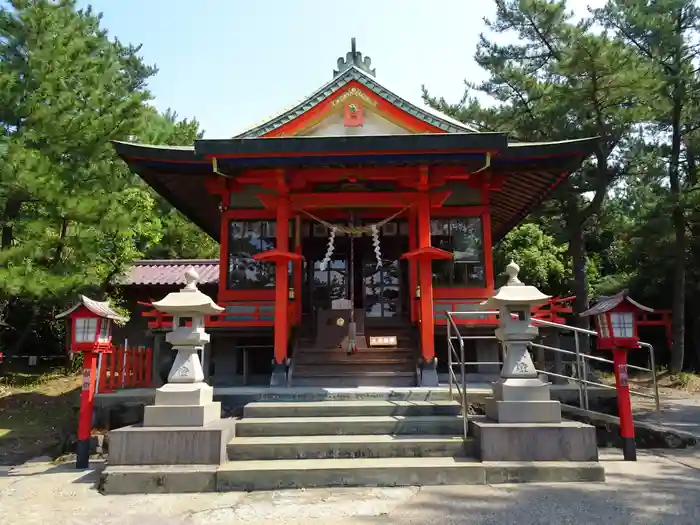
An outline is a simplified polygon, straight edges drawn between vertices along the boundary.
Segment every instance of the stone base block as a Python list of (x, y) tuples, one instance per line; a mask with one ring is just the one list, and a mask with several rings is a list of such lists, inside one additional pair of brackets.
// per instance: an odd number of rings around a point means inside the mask
[(606, 480), (602, 464), (594, 462), (481, 462), (464, 458), (441, 457), (437, 458), (390, 458), (310, 459), (286, 461), (254, 461), (232, 462), (219, 466), (200, 465), (182, 466), (118, 466), (108, 465), (101, 475), (99, 490), (105, 494), (180, 493), (189, 492), (275, 490), (293, 488), (332, 487), (344, 486), (359, 487), (378, 487), (485, 484), (540, 482), (597, 482)]
[(423, 363), (421, 372), (420, 385), (422, 387), (435, 387), (439, 386), (439, 378), (437, 372), (436, 361), (428, 362)]
[(201, 427), (209, 424), (219, 419), (221, 415), (221, 402), (211, 402), (203, 405), (193, 405), (185, 406), (167, 405), (163, 406), (155, 405), (145, 407), (144, 414), (144, 427)]
[(155, 405), (162, 406), (204, 405), (213, 401), (213, 388), (207, 384), (203, 383), (186, 384), (170, 383), (157, 389), (155, 397)]
[(109, 464), (102, 473), (98, 488), (102, 494), (153, 494), (176, 493), (199, 493), (216, 491), (217, 470), (219, 466), (201, 465), (183, 465), (173, 466), (161, 465), (156, 467), (150, 466), (116, 466)]
[(498, 401), (492, 397), (485, 398), (485, 412), (487, 417), (499, 423), (557, 423), (561, 422), (561, 405), (559, 401), (548, 400), (546, 401)]
[(492, 384), (493, 397), (497, 400), (502, 401), (547, 401), (551, 399), (550, 392), (551, 383), (541, 381), (537, 378), (511, 378), (503, 380), (502, 379)]
[(235, 423), (233, 419), (219, 419), (214, 422), (201, 427), (148, 427), (137, 425), (109, 431), (109, 449), (108, 462), (110, 466), (143, 465), (218, 465), (226, 461), (226, 446), (234, 436)]
[(478, 418), (470, 421), (471, 430), (475, 438), (477, 456), (483, 461), (570, 461), (589, 462), (598, 460), (598, 452), (595, 427), (578, 422), (564, 421), (557, 423), (516, 423), (508, 424), (489, 421), (484, 418)]

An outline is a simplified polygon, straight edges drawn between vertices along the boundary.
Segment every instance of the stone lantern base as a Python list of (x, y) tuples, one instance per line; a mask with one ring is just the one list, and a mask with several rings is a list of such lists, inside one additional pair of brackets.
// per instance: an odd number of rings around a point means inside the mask
[(205, 383), (170, 383), (156, 390), (155, 404), (145, 407), (143, 424), (130, 426), (110, 431), (109, 464), (118, 466), (131, 465), (219, 465), (226, 461), (226, 446), (234, 435), (234, 422), (231, 418), (221, 419), (221, 403), (213, 401), (213, 388)]
[(593, 426), (577, 422), (562, 420), (560, 402), (550, 399), (550, 383), (534, 378), (503, 378), (493, 384), (493, 396), (486, 398), (485, 407), (486, 416), (473, 418), (470, 422), (471, 431), (475, 438), (477, 450), (481, 461), (597, 461), (598, 456), (596, 430)]
[(143, 425), (149, 427), (201, 427), (220, 419), (221, 409), (221, 402), (213, 402), (213, 388), (205, 383), (169, 383), (156, 390), (155, 405), (145, 407)]
[(559, 401), (551, 400), (550, 393), (550, 383), (545, 383), (536, 378), (508, 378), (493, 383), (493, 396), (485, 398), (485, 411), (488, 418), (501, 423), (556, 423), (561, 422), (561, 406)]

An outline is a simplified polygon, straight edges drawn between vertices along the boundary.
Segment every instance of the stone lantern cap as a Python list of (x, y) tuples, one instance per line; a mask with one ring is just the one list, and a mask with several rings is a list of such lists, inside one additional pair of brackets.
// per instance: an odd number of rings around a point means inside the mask
[(192, 313), (204, 315), (214, 315), (220, 313), (225, 310), (223, 307), (219, 306), (207, 295), (201, 292), (197, 287), (197, 283), (200, 278), (194, 268), (190, 267), (185, 273), (185, 279), (187, 284), (179, 291), (170, 293), (163, 299), (152, 303), (153, 307), (162, 312), (168, 314), (175, 314)]
[(506, 272), (509, 278), (506, 284), (498, 289), (495, 294), (482, 304), (488, 308), (499, 309), (503, 306), (511, 304), (526, 304), (531, 306), (535, 306), (547, 303), (551, 297), (542, 293), (535, 286), (526, 285), (519, 280), (518, 275), (520, 268), (514, 261), (511, 261), (506, 268)]

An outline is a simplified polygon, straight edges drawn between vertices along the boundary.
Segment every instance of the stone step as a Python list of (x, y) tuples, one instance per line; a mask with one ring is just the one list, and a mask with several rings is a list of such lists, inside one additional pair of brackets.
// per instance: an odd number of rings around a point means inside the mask
[(446, 435), (463, 435), (463, 422), (461, 417), (453, 416), (372, 416), (368, 417), (356, 416), (354, 417), (322, 417), (256, 418), (242, 419), (236, 423), (235, 435), (245, 437), (279, 436), (370, 435), (386, 434), (395, 435), (417, 434)]
[(571, 482), (605, 482), (605, 472), (601, 463), (575, 462), (495, 462), (484, 463), (468, 458), (450, 457), (446, 458), (366, 458), (228, 462), (223, 465), (121, 466), (108, 465), (102, 472), (97, 489), (104, 494), (202, 493), (200, 492), (270, 490), (289, 488), (385, 486), (491, 484), (537, 482), (544, 483)]
[(362, 365), (366, 364), (371, 365), (397, 365), (409, 363), (414, 366), (414, 360), (412, 356), (385, 354), (373, 355), (369, 354), (361, 355), (349, 355), (344, 353), (342, 354), (336, 354), (320, 356), (317, 354), (301, 354), (295, 359), (296, 366), (305, 365), (328, 365), (335, 364)]
[(376, 370), (359, 370), (350, 368), (340, 371), (335, 367), (326, 367), (321, 366), (301, 369), (294, 368), (294, 377), (298, 376), (313, 377), (330, 377), (334, 376), (349, 377), (357, 377), (361, 378), (366, 377), (415, 377), (415, 371)]
[(267, 461), (246, 461), (230, 462), (221, 466), (216, 475), (216, 487), (218, 491), (234, 491), (271, 490), (287, 488), (332, 487), (341, 486), (399, 486), (422, 485), (491, 484), (526, 482), (558, 482), (605, 481), (604, 469), (599, 463), (533, 462), (499, 462), (488, 464), (466, 457), (437, 457), (433, 458), (378, 458), (322, 459)]
[(328, 387), (310, 386), (271, 389), (267, 392), (259, 394), (257, 400), (267, 402), (296, 402), (319, 401), (443, 401), (456, 399), (456, 392), (451, 397), (447, 387), (418, 387), (414, 386), (402, 387), (373, 386), (361, 387), (341, 387), (336, 384)]
[(307, 402), (252, 402), (245, 405), (243, 411), (243, 418), (273, 418), (296, 417), (328, 417), (379, 416), (408, 416), (459, 415), (461, 411), (461, 405), (456, 401), (443, 400), (431, 401), (382, 401), (366, 400), (364, 401), (329, 401)]
[[(395, 347), (358, 348), (353, 355), (404, 355), (413, 357), (416, 353), (416, 348), (410, 345)], [(310, 355), (317, 355), (321, 354), (325, 356), (330, 355), (347, 355), (347, 350), (343, 348), (336, 348), (301, 347), (296, 350), (297, 355), (309, 354)]]
[(319, 363), (315, 364), (307, 363), (299, 363), (295, 365), (293, 375), (313, 377), (311, 376), (341, 376), (348, 377), (385, 376), (395, 376), (399, 377), (403, 375), (415, 377), (415, 363), (405, 361), (401, 363), (390, 364), (358, 362), (352, 363)]
[(334, 375), (313, 375), (299, 374), (295, 371), (292, 377), (292, 386), (297, 387), (309, 387), (328, 388), (337, 387), (341, 388), (364, 387), (415, 387), (417, 382), (415, 373), (394, 373), (368, 374), (363, 373), (355, 375), (351, 374), (341, 374), (336, 370)]
[(380, 435), (340, 436), (237, 437), (231, 440), (227, 447), (228, 458), (232, 461), (257, 460), (321, 459), (328, 458), (355, 458), (370, 457), (375, 458), (398, 457), (447, 457), (472, 455), (474, 451), (473, 440), (469, 439), (465, 442), (461, 436), (420, 435), (412, 436)]

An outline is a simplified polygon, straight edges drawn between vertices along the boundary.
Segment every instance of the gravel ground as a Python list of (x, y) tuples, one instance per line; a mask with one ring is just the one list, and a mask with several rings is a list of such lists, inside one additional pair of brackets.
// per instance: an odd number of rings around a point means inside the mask
[(687, 525), (700, 523), (700, 447), (678, 451), (641, 451), (637, 463), (621, 462), (619, 451), (603, 452), (608, 481), (600, 484), (538, 484), (518, 485), (294, 490), (273, 492), (178, 495), (101, 496), (94, 488), (100, 465), (90, 472), (78, 472), (70, 465), (54, 465), (41, 459), (13, 468), (3, 467), (0, 471), (0, 504), (2, 525), (89, 525), (201, 525), (243, 523), (250, 525), (344, 525), (348, 524), (367, 525), (524, 524), (660, 524)]

